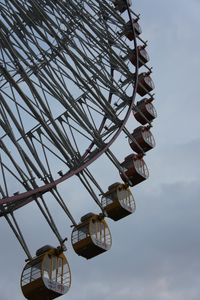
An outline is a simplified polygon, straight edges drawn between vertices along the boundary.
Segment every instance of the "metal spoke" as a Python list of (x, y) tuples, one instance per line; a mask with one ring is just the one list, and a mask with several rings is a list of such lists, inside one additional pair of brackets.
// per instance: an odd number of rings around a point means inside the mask
[[(149, 125), (151, 123), (135, 102), (139, 97), (138, 90), (139, 62), (138, 45), (148, 45), (135, 31), (133, 21), (138, 19), (138, 15), (132, 11), (127, 2), (125, 13), (121, 14), (113, 0), (59, 0), (55, 1), (23, 0), (2, 0), (0, 4), (0, 160), (0, 216), (5, 217), (27, 255), (30, 259), (31, 255), (13, 213), (34, 200), (40, 211), (61, 245), (64, 241), (56, 224), (55, 215), (50, 210), (45, 196), (53, 198), (73, 225), (77, 227), (77, 222), (68, 207), (67, 198), (64, 202), (57, 186), (71, 177), (76, 175), (99, 208), (103, 217), (107, 215), (98, 197), (105, 194), (104, 189), (89, 169), (89, 165), (104, 154), (110, 159), (116, 171), (121, 173), (128, 183), (128, 178), (118, 159), (110, 148), (121, 132), (138, 146), (142, 154), (145, 154), (141, 146), (126, 126), (129, 117), (134, 113), (138, 113)], [(129, 21), (131, 25), (132, 40), (126, 36), (126, 28)], [(131, 52), (135, 53), (135, 61), (131, 62), (130, 56)], [(144, 64), (144, 70), (151, 73), (151, 68)], [(152, 99), (151, 91), (146, 94)]]

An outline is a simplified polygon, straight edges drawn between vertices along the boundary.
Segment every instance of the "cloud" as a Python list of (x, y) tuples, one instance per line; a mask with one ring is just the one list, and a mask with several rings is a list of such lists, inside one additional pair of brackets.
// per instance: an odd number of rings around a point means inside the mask
[[(69, 294), (59, 299), (88, 300), (122, 300), (128, 300), (132, 299), (141, 300), (199, 300), (200, 290), (199, 260), (200, 246), (199, 234), (200, 230), (200, 204), (199, 197), (200, 193), (199, 180), (200, 175), (199, 162), (200, 145), (199, 122), (199, 53), (199, 42), (196, 34), (199, 27), (199, 1), (164, 1), (156, 0), (150, 1), (134, 1), (138, 11), (142, 11), (141, 22), (144, 33), (144, 37), (149, 39), (149, 52), (151, 56), (151, 62), (155, 69), (153, 75), (156, 84), (157, 96), (155, 104), (159, 114), (152, 131), (156, 137), (157, 147), (146, 155), (145, 160), (150, 170), (150, 179), (133, 189), (137, 207), (135, 214), (117, 223), (108, 220), (112, 232), (113, 240), (113, 246), (110, 251), (90, 261), (85, 260), (75, 255), (68, 241), (69, 250), (67, 254), (72, 271), (72, 287)], [(14, 236), (3, 218), (1, 222), (0, 264), (1, 268), (0, 291), (0, 300), (7, 300), (11, 298), (18, 300), (23, 298), (18, 284), (21, 271), (24, 265), (24, 255)], [(57, 244), (54, 238), (50, 233), (48, 227), (42, 220), (41, 216), (36, 209), (31, 206), (17, 213), (33, 252), (44, 243)], [(89, 196), (80, 185), (77, 179), (71, 179), (60, 187), (64, 199), (77, 218), (89, 210), (95, 209)], [(90, 168), (95, 172), (99, 181), (105, 188), (113, 182), (119, 180), (119, 174), (103, 156), (102, 158)], [(70, 235), (69, 223), (63, 216), (57, 206), (51, 203), (51, 207), (63, 235)], [(113, 148), (121, 159), (130, 151), (124, 138), (118, 140)], [(130, 128), (134, 127), (133, 121), (130, 117)], [(106, 173), (102, 165), (109, 169)]]
[(165, 184), (161, 186), (160, 192), (155, 195), (147, 192), (137, 193), (137, 212), (132, 216), (118, 223), (110, 222), (110, 226), (113, 234), (113, 247), (109, 252), (90, 261), (85, 260), (75, 256), (71, 256), (72, 270), (74, 266), (74, 283), (70, 294), (73, 299), (102, 299), (102, 296), (106, 300), (122, 299), (127, 300), (131, 298), (142, 300), (150, 299), (169, 300), (184, 300), (188, 299), (197, 300), (200, 291), (199, 284), (200, 280), (199, 269), (200, 265), (199, 258), (200, 245), (199, 234), (200, 226), (199, 222), (200, 216), (200, 208), (199, 197), (200, 189), (197, 181), (191, 182), (182, 182), (171, 184)]

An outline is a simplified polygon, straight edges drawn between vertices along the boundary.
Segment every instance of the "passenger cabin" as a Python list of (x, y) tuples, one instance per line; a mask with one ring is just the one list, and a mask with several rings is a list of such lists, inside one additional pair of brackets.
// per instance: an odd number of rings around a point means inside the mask
[(130, 190), (127, 186), (128, 185), (122, 184), (117, 182), (108, 187), (108, 191), (103, 195), (101, 202), (109, 218), (113, 219), (115, 221), (119, 220), (131, 214), (135, 211), (135, 202), (132, 194)]
[[(122, 33), (131, 41), (134, 40), (135, 36), (138, 37), (142, 32), (141, 26), (139, 24), (137, 19), (132, 19), (132, 20), (127, 22), (124, 26)], [(133, 33), (133, 29), (134, 27), (134, 31)]]
[(121, 13), (125, 12), (127, 9), (127, 3), (129, 7), (132, 5), (132, 0), (127, 0), (129, 1), (123, 0), (113, 0), (113, 4), (114, 4), (116, 10), (117, 10)]
[(71, 274), (70, 270), (69, 265), (65, 256), (61, 251), (50, 246), (46, 246), (36, 251), (36, 257), (27, 263), (24, 268), (21, 277), (21, 287), (24, 297), (29, 300), (42, 300), (47, 299), (49, 300), (57, 298), (67, 293), (70, 287), (71, 283)]
[(135, 49), (131, 51), (130, 51), (129, 55), (129, 59), (131, 63), (135, 66), (136, 66), (137, 62), (137, 52), (138, 54), (138, 67), (141, 67), (147, 63), (150, 59), (150, 58), (147, 51), (146, 52), (145, 46), (139, 46), (137, 47), (137, 51), (136, 53), (136, 49)]
[(133, 112), (134, 116), (137, 121), (143, 125), (144, 125), (151, 122), (157, 117), (157, 113), (152, 103), (153, 99), (151, 99), (145, 98), (137, 102), (137, 104)]
[(153, 90), (155, 87), (154, 83), (152, 79), (149, 75), (149, 73), (144, 72), (140, 74), (139, 73), (138, 82), (137, 92), (140, 96), (144, 96)]
[(133, 131), (132, 135), (132, 140), (130, 137), (129, 142), (130, 146), (132, 149), (134, 151), (139, 154), (140, 153), (146, 152), (154, 148), (155, 146), (155, 140), (149, 128), (150, 127), (140, 126)]
[[(130, 154), (132, 155), (127, 156), (123, 162), (121, 164), (122, 169), (123, 167), (124, 174), (122, 173), (120, 173), (120, 175), (123, 181), (131, 186), (134, 186), (145, 180), (149, 177), (149, 174), (148, 169), (144, 161), (140, 156), (135, 154)], [(124, 175), (125, 173), (125, 177)]]
[(107, 224), (104, 219), (97, 215), (92, 213), (89, 213), (81, 218), (81, 223), (79, 224), (73, 229), (71, 239), (74, 250), (77, 254), (84, 257), (88, 259), (92, 258), (110, 249), (112, 241), (110, 231)]

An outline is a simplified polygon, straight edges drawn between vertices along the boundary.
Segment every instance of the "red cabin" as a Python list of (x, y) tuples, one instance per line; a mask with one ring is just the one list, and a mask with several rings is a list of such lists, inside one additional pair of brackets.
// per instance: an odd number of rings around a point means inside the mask
[[(136, 19), (131, 19), (133, 20), (128, 22), (124, 25), (124, 27), (123, 34), (131, 41), (135, 39), (134, 33), (132, 29), (132, 25), (133, 25), (133, 26), (135, 33), (136, 37), (140, 35), (142, 32), (142, 31), (141, 27)], [(132, 24), (131, 23), (132, 21)]]
[(129, 7), (132, 5), (132, 0), (127, 0), (129, 1), (123, 0), (114, 0), (113, 3), (115, 7), (115, 9), (119, 11), (121, 13), (125, 12), (127, 9), (127, 3)]
[[(138, 55), (138, 66), (141, 67), (147, 63), (150, 59), (150, 58), (144, 46), (139, 46), (137, 47)], [(129, 59), (131, 63), (135, 66), (136, 66), (137, 60), (136, 50), (135, 49), (133, 50), (129, 53)]]
[(139, 73), (138, 82), (137, 92), (140, 96), (144, 96), (148, 93), (152, 91), (155, 87), (154, 83), (152, 79), (149, 75), (149, 73), (144, 72), (140, 74)]
[(129, 139), (129, 143), (132, 150), (139, 154), (140, 153), (146, 152), (154, 148), (155, 146), (155, 140), (149, 128), (148, 127), (140, 126), (133, 131), (132, 135), (132, 139)]
[(131, 154), (125, 158), (124, 162), (121, 163), (121, 166), (126, 176), (126, 178), (122, 172), (120, 175), (121, 177), (124, 182), (129, 184), (130, 186), (134, 186), (145, 180), (149, 177), (149, 174), (148, 169), (144, 161), (140, 156), (133, 154)]
[(136, 120), (143, 125), (144, 125), (151, 122), (157, 117), (157, 113), (152, 103), (153, 99), (149, 99), (145, 98), (140, 101), (138, 101), (136, 106), (134, 109), (133, 113)]
[(108, 191), (103, 195), (101, 202), (103, 207), (107, 214), (107, 216), (115, 221), (119, 220), (131, 214), (135, 211), (136, 208), (134, 199), (132, 194), (130, 190), (126, 184), (122, 184), (117, 182), (108, 187)]

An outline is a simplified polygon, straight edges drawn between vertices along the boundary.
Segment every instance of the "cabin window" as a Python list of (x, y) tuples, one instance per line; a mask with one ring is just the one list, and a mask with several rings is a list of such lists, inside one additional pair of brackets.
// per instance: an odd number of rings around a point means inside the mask
[(41, 277), (41, 263), (39, 263), (37, 264), (33, 266), (32, 265), (31, 272), (31, 281), (33, 281)]
[(97, 245), (99, 244), (101, 247), (102, 243), (104, 245), (110, 244), (110, 233), (108, 229), (108, 228), (105, 223), (101, 222), (95, 222), (91, 223), (91, 236), (93, 240), (94, 240)]
[(147, 142), (151, 145), (155, 144), (154, 143), (153, 137), (151, 133), (150, 132), (145, 130), (143, 133), (143, 136), (146, 142)]
[(50, 279), (51, 267), (51, 260), (49, 254), (47, 257), (46, 255), (43, 265), (43, 277), (49, 279)]
[(92, 221), (90, 229), (91, 236), (93, 239), (94, 240), (98, 243), (99, 242), (101, 243), (102, 242), (101, 239), (101, 233), (100, 222)]
[(52, 256), (51, 262), (52, 264), (52, 269), (51, 278), (53, 281), (57, 281), (57, 257), (56, 256)]
[(41, 277), (41, 262), (36, 261), (38, 262), (33, 265), (29, 264), (25, 270), (24, 271), (22, 275), (22, 286), (23, 286), (30, 283), (31, 282), (32, 282)]
[(73, 231), (72, 239), (72, 243), (74, 244), (88, 237), (89, 235), (89, 233), (88, 224), (85, 226), (81, 227), (76, 230)]
[(136, 170), (139, 174), (144, 175), (145, 173), (144, 164), (141, 160), (137, 160), (134, 162)]
[(69, 286), (69, 284), (71, 280), (71, 275), (70, 273), (68, 264), (65, 262), (64, 261), (63, 269), (63, 273), (62, 284), (65, 286)]
[(122, 164), (121, 166), (123, 170), (123, 172), (127, 172), (128, 170), (131, 166), (132, 161), (128, 160), (125, 160)]
[(63, 259), (62, 257), (46, 255), (43, 265), (43, 275), (44, 277), (49, 279), (50, 280), (66, 286), (68, 286), (70, 279), (70, 275), (69, 268), (67, 264)]
[(146, 106), (147, 111), (153, 115), (154, 116), (156, 116), (156, 111), (154, 107), (151, 103), (147, 103)]
[(102, 206), (105, 207), (110, 204), (114, 202), (113, 201), (112, 196), (114, 195), (109, 195), (111, 196), (106, 196), (102, 198)]
[(133, 197), (131, 193), (130, 192), (130, 191), (123, 189), (122, 190), (118, 192), (118, 194), (119, 202), (120, 202), (122, 206), (127, 207), (127, 206), (131, 208), (133, 207)]
[(63, 259), (60, 257), (58, 257), (58, 262), (57, 260), (58, 265), (57, 272), (57, 282), (61, 284), (64, 282), (62, 282), (63, 280)]

